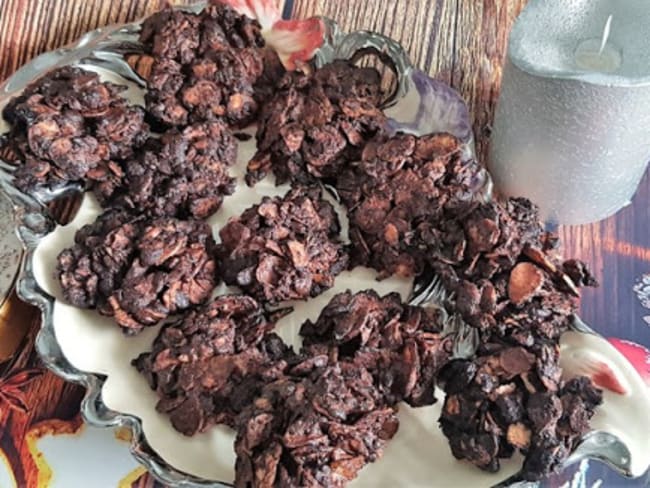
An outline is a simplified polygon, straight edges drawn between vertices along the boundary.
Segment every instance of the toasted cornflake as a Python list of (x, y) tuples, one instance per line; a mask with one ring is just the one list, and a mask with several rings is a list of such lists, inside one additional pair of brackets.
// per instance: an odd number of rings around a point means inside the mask
[(513, 268), (509, 278), (508, 291), (509, 299), (516, 305), (520, 305), (531, 299), (541, 289), (544, 279), (543, 272), (533, 264), (522, 262)]

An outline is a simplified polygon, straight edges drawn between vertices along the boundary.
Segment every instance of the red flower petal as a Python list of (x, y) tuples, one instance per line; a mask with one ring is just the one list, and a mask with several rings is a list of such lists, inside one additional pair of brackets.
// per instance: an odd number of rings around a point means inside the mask
[(621, 384), (614, 373), (608, 365), (604, 363), (596, 363), (592, 365), (594, 369), (591, 374), (591, 378), (594, 384), (600, 388), (607, 389), (619, 394), (625, 394), (626, 390)]
[(280, 20), (275, 23), (270, 31), (264, 32), (264, 36), (267, 43), (277, 52), (285, 67), (289, 70), (294, 70), (302, 62), (306, 62), (312, 58), (315, 52), (323, 43), (325, 32), (325, 25), (322, 20), (314, 17), (306, 20)]
[(25, 385), (39, 376), (44, 372), (40, 369), (33, 368), (31, 369), (26, 369), (20, 370), (8, 377), (4, 378), (0, 380), (0, 384), (5, 385), (8, 387), (19, 388)]
[(621, 383), (615, 373), (609, 365), (604, 362), (598, 361), (589, 355), (585, 357), (581, 357), (580, 363), (575, 363), (571, 371), (572, 375), (581, 376), (585, 376), (591, 379), (596, 386), (600, 388), (609, 390), (615, 393), (623, 395), (627, 393), (626, 389)]
[(276, 0), (215, 0), (230, 6), (239, 13), (253, 19), (257, 19), (264, 30), (271, 29), (276, 22), (281, 19), (281, 13), (279, 7), (279, 2)]
[(277, 0), (212, 0), (222, 2), (232, 7), (239, 13), (258, 20), (262, 27), (262, 33), (267, 44), (277, 52), (286, 69), (293, 70), (302, 63), (309, 61), (314, 55), (315, 51), (322, 45), (325, 34), (325, 25), (319, 18), (312, 18), (305, 20), (281, 20), (281, 14)]
[(23, 413), (27, 413), (28, 409), (22, 393), (18, 391), (2, 391), (0, 394), (0, 400), (3, 400), (10, 408)]
[(626, 340), (615, 338), (608, 338), (609, 342), (622, 354), (623, 354), (637, 371), (645, 382), (650, 386), (650, 350), (639, 344)]

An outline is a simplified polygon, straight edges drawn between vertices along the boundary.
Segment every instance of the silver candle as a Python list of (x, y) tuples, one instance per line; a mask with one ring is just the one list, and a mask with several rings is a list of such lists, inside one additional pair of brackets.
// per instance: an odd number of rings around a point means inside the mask
[(539, 205), (545, 219), (559, 223), (578, 224), (596, 221), (611, 215), (630, 202), (650, 160), (650, 0), (531, 0), (516, 22), (510, 35), (501, 93), (496, 113), (490, 150), (489, 165), (498, 191), (510, 196), (526, 196)]

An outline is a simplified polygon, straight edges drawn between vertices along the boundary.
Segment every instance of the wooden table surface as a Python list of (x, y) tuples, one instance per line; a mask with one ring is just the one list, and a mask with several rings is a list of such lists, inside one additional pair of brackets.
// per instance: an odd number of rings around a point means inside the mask
[[(285, 15), (302, 18), (317, 14), (335, 18), (345, 30), (364, 29), (378, 31), (401, 42), (417, 66), (436, 78), (451, 84), (465, 97), (472, 113), (479, 157), (484, 161), (489, 142), (490, 126), (499, 92), (502, 64), (510, 27), (527, 0), (287, 0), (284, 6)], [(650, 311), (643, 308), (632, 288), (650, 269), (650, 211), (647, 203), (650, 197), (650, 181), (647, 177), (642, 184), (633, 204), (615, 216), (597, 224), (560, 230), (566, 256), (575, 256), (588, 262), (602, 283), (601, 288), (583, 293), (582, 317), (604, 335), (629, 339), (648, 346), (650, 342), (650, 327), (644, 318)], [(75, 422), (83, 392), (80, 387), (65, 383), (50, 373), (41, 371), (32, 348), (34, 335), (39, 326), (39, 315), (35, 309), (21, 304), (13, 297), (8, 310), (10, 330), (0, 343), (20, 342), (17, 352), (0, 366), (0, 375), (15, 380), (22, 395), (11, 407), (0, 398), (0, 447), (12, 466), (18, 486), (38, 486), (34, 462), (28, 459), (25, 433), (35, 424), (52, 419)], [(158, 0), (0, 0), (0, 80), (5, 79), (24, 63), (40, 53), (73, 41), (85, 32), (107, 24), (137, 19), (161, 8), (165, 2)], [(596, 464), (590, 470), (593, 479), (605, 477), (605, 486), (620, 486), (624, 482)], [(154, 483), (145, 476), (132, 486), (150, 486)], [(648, 486), (644, 484), (626, 482), (626, 486)]]

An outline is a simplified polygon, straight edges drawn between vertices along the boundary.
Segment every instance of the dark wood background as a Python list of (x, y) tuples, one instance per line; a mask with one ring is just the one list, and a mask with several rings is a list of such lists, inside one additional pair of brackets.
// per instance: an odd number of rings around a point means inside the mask
[[(524, 6), (527, 0), (285, 0), (284, 15), (302, 18), (317, 14), (335, 18), (345, 30), (366, 29), (378, 31), (401, 42), (417, 66), (436, 78), (451, 84), (466, 98), (472, 114), (479, 156), (484, 161), (489, 142), (490, 126), (500, 87), (501, 67), (512, 22)], [(565, 254), (587, 261), (600, 279), (602, 287), (584, 294), (582, 306), (582, 317), (604, 335), (633, 340), (646, 346), (650, 345), (650, 328), (643, 319), (645, 311), (633, 293), (633, 285), (646, 273), (650, 273), (650, 236), (649, 217), (650, 178), (645, 178), (633, 203), (614, 217), (593, 225), (560, 229)], [(19, 375), (39, 365), (32, 348), (34, 335), (39, 325), (38, 313), (30, 307), (21, 305), (15, 297), (3, 310), (9, 322), (9, 331), (3, 340), (21, 344), (12, 358), (1, 358), (0, 377), (16, 379), (24, 406), (0, 404), (0, 445), (14, 465), (19, 486), (37, 486), (34, 468), (26, 458), (24, 434), (33, 425), (46, 419), (76, 420), (83, 391), (79, 387), (65, 383), (50, 373)], [(157, 0), (0, 0), (0, 80), (4, 80), (23, 64), (38, 54), (71, 42), (87, 31), (104, 25), (137, 19), (163, 7), (166, 1)], [(620, 486), (625, 483), (600, 465), (593, 465), (589, 479), (603, 478), (606, 486)], [(644, 482), (626, 482), (624, 486), (649, 486)], [(151, 486), (152, 480), (143, 478), (137, 486)]]

